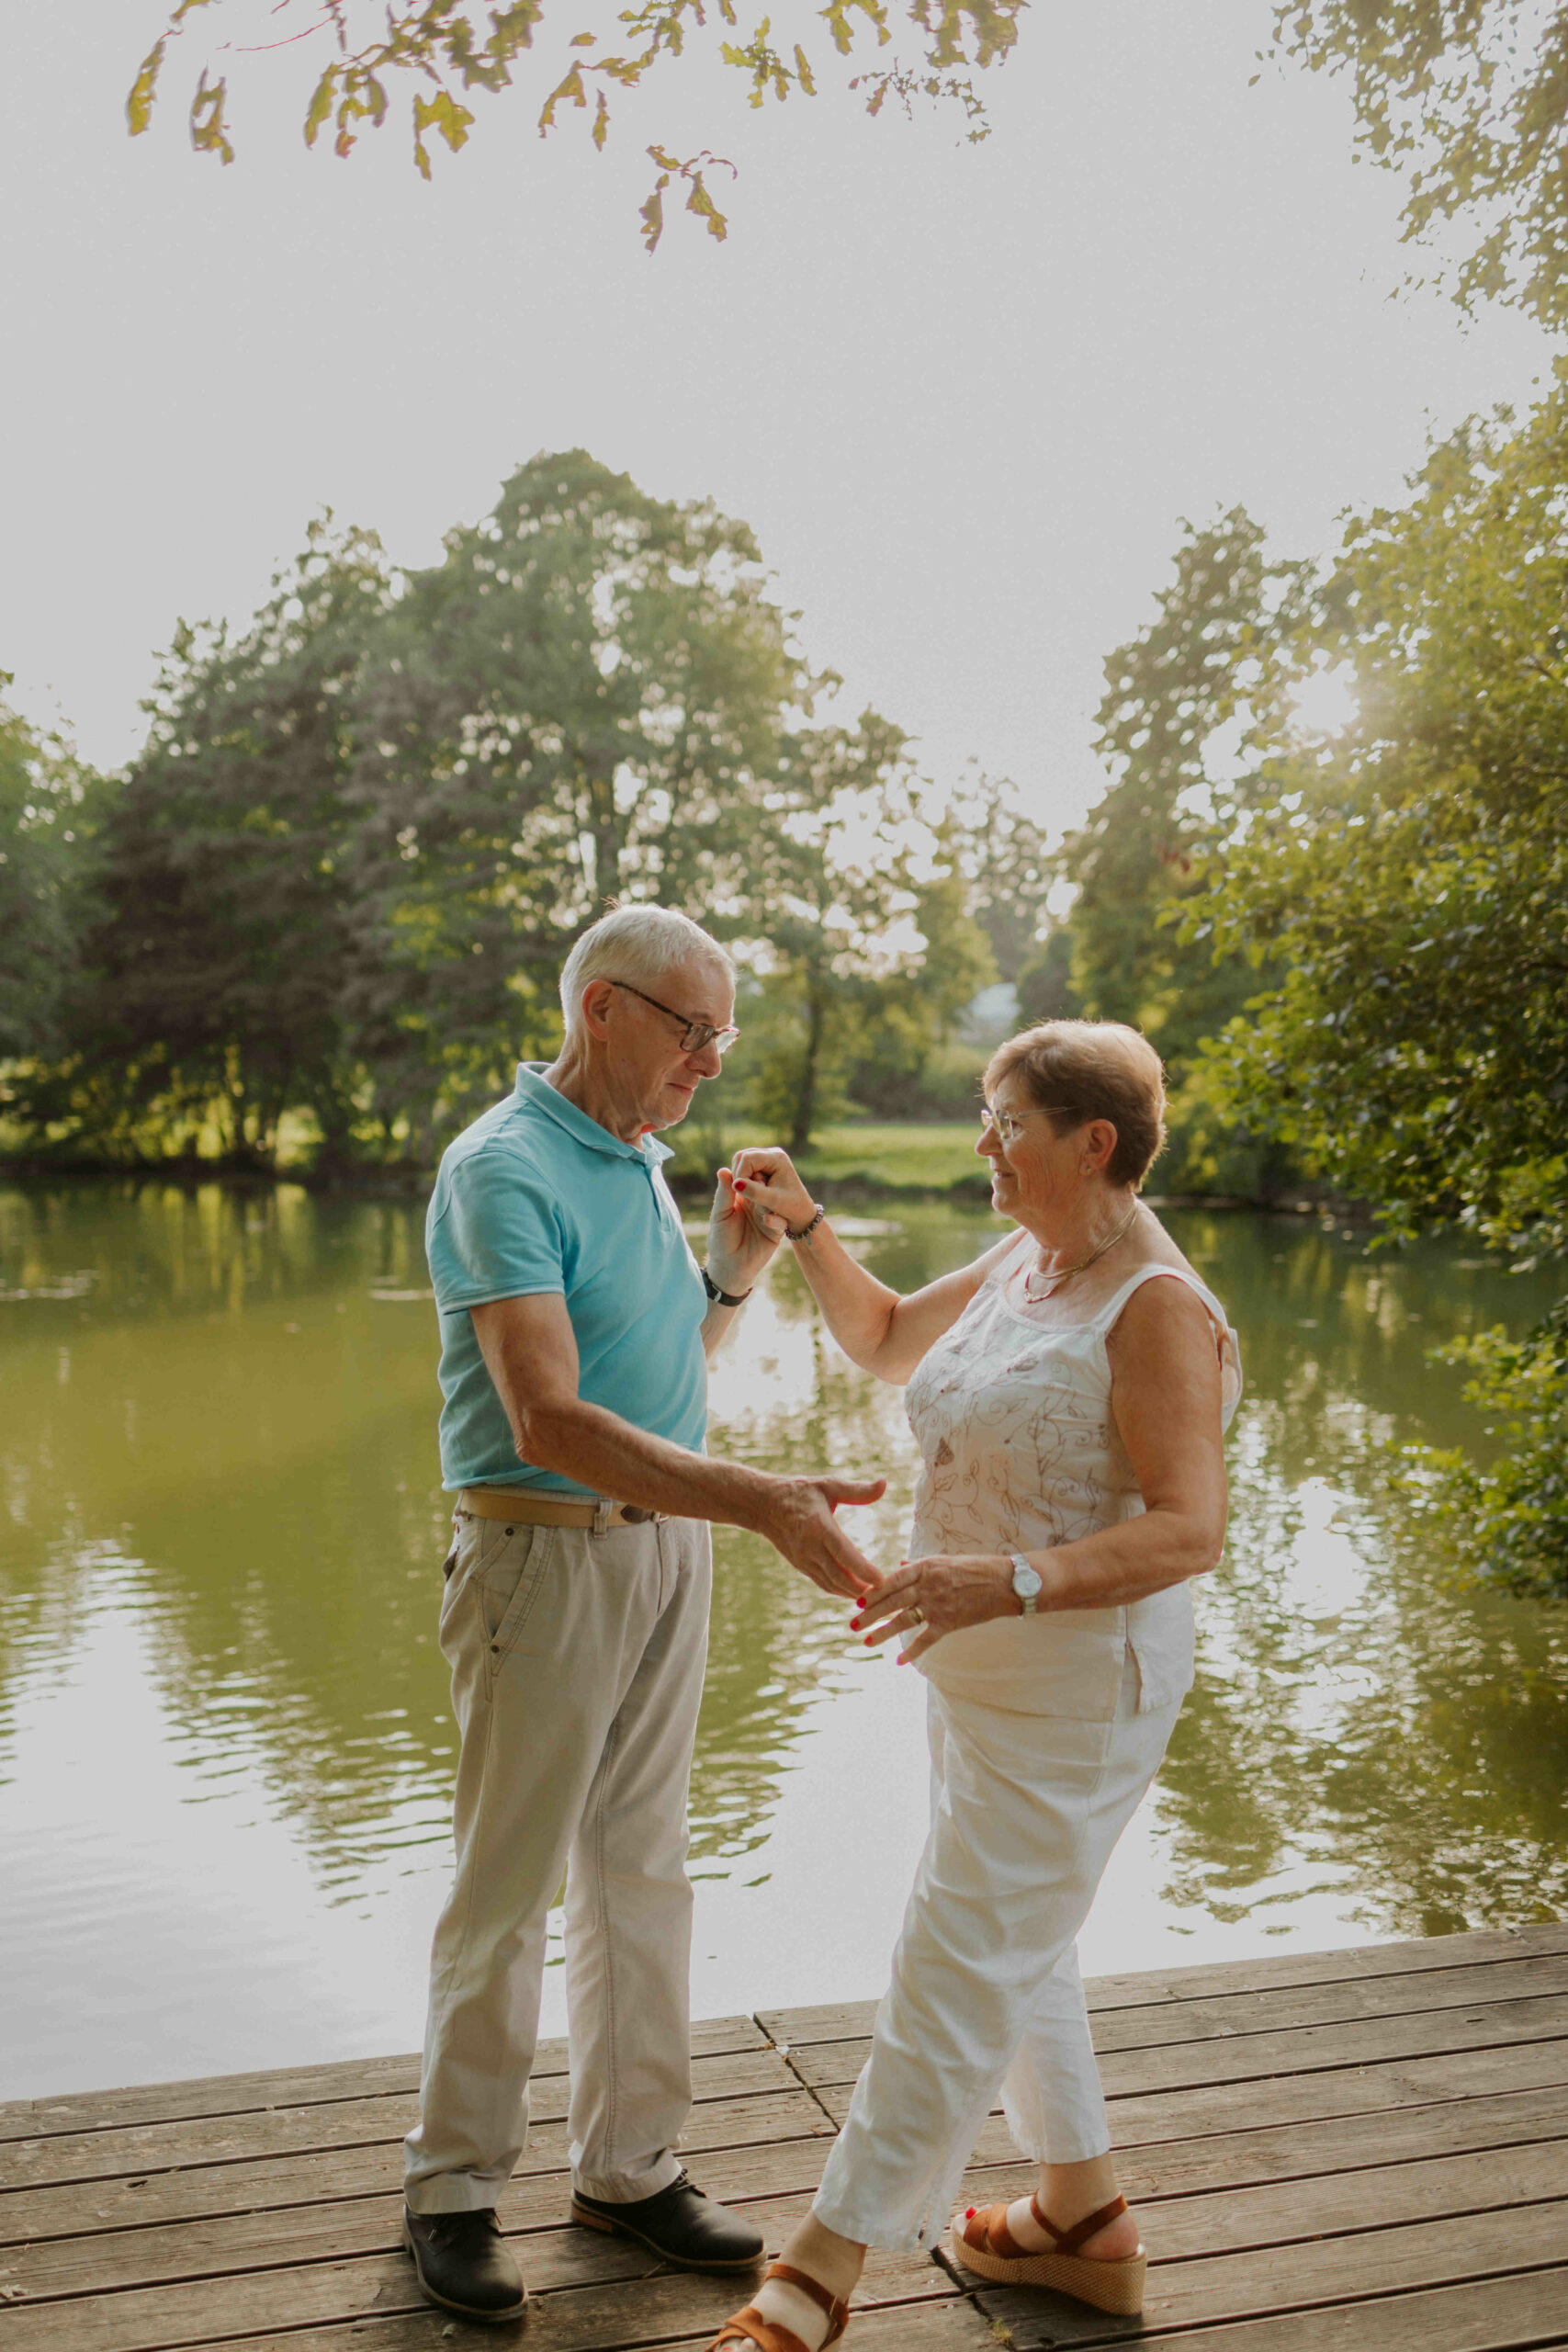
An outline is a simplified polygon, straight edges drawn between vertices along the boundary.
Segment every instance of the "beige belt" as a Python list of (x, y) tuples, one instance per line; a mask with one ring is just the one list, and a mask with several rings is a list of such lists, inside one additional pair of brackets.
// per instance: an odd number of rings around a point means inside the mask
[(486, 1486), (459, 1490), (456, 1507), (470, 1515), (489, 1520), (551, 1526), (592, 1528), (663, 1522), (670, 1515), (640, 1507), (607, 1502), (602, 1504), (538, 1493), (530, 1493)]

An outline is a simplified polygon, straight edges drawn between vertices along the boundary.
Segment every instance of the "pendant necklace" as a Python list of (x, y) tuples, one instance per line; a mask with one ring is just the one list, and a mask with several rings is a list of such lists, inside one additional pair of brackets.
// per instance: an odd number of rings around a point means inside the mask
[(1128, 1215), (1111, 1233), (1087, 1255), (1072, 1265), (1044, 1278), (1049, 1285), (1044, 1292), (1037, 1295), (1030, 1289), (1032, 1275), (1026, 1272), (1024, 1283), (1024, 1296), (1027, 1303), (1043, 1304), (1063, 1283), (1089, 1268), (1122, 1238), (1132, 1227), (1137, 1214), (1138, 1203), (1135, 1197)]

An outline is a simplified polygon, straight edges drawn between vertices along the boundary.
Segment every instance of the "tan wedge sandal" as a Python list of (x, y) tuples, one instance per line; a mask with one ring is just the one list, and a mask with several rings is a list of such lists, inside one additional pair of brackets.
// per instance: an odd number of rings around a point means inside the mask
[(954, 2216), (953, 2232), (955, 2257), (977, 2275), (996, 2282), (1049, 2288), (1116, 2315), (1134, 2316), (1143, 2310), (1147, 2257), (1141, 2246), (1134, 2256), (1112, 2259), (1085, 2258), (1077, 2249), (1128, 2208), (1121, 2195), (1066, 2231), (1060, 2231), (1046, 2217), (1036, 2195), (1031, 2198), (1032, 2215), (1054, 2243), (1045, 2252), (1031, 2252), (1020, 2246), (1006, 2227), (1006, 2201)]
[[(753, 2305), (749, 2305), (724, 2324), (709, 2347), (709, 2352), (719, 2352), (719, 2347), (749, 2341), (764, 2352), (807, 2352), (802, 2339), (787, 2327), (765, 2318)], [(782, 2261), (769, 2265), (763, 2277), (780, 2279), (799, 2290), (818, 2305), (829, 2320), (829, 2329), (819, 2350), (826, 2352), (844, 2335), (850, 2314), (847, 2301), (836, 2301), (818, 2280)]]

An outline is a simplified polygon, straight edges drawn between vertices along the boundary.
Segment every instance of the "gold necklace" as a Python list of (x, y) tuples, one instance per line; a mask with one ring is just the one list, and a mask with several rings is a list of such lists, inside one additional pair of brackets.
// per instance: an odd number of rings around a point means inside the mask
[(1126, 1217), (1111, 1233), (1085, 1257), (1069, 1267), (1045, 1277), (1048, 1286), (1046, 1292), (1037, 1295), (1030, 1289), (1031, 1274), (1025, 1273), (1024, 1295), (1028, 1303), (1043, 1303), (1065, 1282), (1089, 1268), (1122, 1238), (1131, 1228), (1136, 1217), (1138, 1203), (1135, 1198)]

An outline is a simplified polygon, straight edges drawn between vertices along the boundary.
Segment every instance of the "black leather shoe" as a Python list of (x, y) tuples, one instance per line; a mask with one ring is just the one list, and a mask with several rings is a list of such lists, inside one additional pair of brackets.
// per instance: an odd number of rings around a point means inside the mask
[(496, 2215), (491, 2209), (420, 2215), (404, 2206), (403, 2244), (413, 2261), (421, 2289), (430, 2302), (479, 2322), (498, 2323), (522, 2318), (526, 2309), (526, 2291), (515, 2262), (504, 2245)]
[(678, 2267), (705, 2270), (737, 2271), (752, 2267), (765, 2250), (762, 2234), (706, 2198), (682, 2173), (668, 2188), (648, 2198), (623, 2204), (592, 2199), (573, 2189), (570, 2218), (583, 2226), (633, 2239)]

